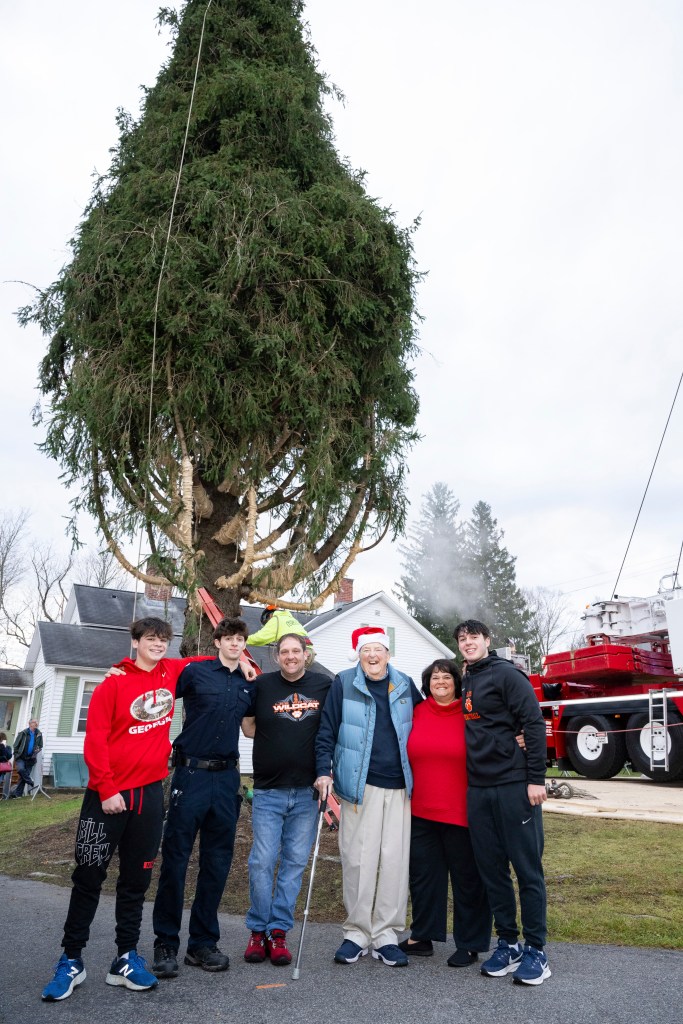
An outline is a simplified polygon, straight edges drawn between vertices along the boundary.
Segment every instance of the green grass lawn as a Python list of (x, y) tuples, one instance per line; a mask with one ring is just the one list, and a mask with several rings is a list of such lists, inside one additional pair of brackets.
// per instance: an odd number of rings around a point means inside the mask
[[(544, 862), (547, 882), (549, 935), (552, 941), (683, 948), (683, 887), (680, 882), (683, 826), (650, 822), (584, 818), (580, 816), (547, 814), (544, 819), (546, 838)], [(50, 803), (42, 797), (0, 803), (0, 863), (2, 872), (22, 878), (40, 878), (56, 884), (69, 885), (76, 821), (82, 797), (58, 793)], [(336, 834), (324, 830), (311, 910), (311, 920), (340, 922), (344, 917), (341, 901), (341, 870), (337, 859)], [(248, 905), (248, 882), (246, 864), (250, 843), (250, 809), (245, 807), (239, 822), (234, 864), (221, 906), (228, 913), (244, 914)], [(186, 895), (191, 897), (196, 875), (196, 853), (188, 877)], [(308, 871), (305, 876), (297, 914), (301, 917), (308, 885)], [(117, 871), (114, 862), (105, 888), (112, 892)], [(154, 896), (154, 882), (148, 898)]]

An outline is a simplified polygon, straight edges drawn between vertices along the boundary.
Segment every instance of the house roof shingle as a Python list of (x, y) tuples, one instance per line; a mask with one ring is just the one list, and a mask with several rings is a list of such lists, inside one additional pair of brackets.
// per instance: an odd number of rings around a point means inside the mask
[(32, 687), (33, 683), (32, 676), (30, 672), (24, 670), (13, 668), (0, 668), (0, 686), (7, 687)]

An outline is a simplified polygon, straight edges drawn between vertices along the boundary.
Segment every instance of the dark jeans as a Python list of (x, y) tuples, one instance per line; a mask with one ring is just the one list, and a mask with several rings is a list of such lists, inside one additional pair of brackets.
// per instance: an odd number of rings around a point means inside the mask
[(186, 872), (196, 837), (199, 832), (199, 869), (195, 895), (190, 915), (188, 950), (214, 945), (219, 941), (218, 909), (232, 861), (236, 825), (241, 802), (239, 791), (240, 776), (236, 768), (216, 771), (178, 766), (173, 775), (168, 815), (162, 847), (162, 864), (153, 916), (153, 925), (157, 943), (167, 945), (177, 951), (182, 918)]
[(486, 891), (476, 866), (467, 827), (412, 817), (409, 878), (413, 917), (411, 928), (411, 938), (446, 942), (448, 883), (450, 879), (453, 896), (453, 936), (457, 948), (479, 952), (487, 951), (490, 947), (492, 918)]
[(73, 885), (62, 944), (68, 957), (79, 957), (87, 942), (109, 864), (117, 847), (119, 855), (119, 874), (116, 890), (116, 939), (119, 955), (136, 948), (139, 938), (144, 898), (150, 883), (154, 861), (159, 849), (163, 819), (163, 803), (162, 782), (157, 782), (122, 793), (127, 811), (115, 814), (104, 814), (98, 792), (86, 789), (77, 831), (75, 857), (77, 865), (72, 876)]
[(472, 844), (478, 868), (486, 887), (494, 918), (496, 933), (510, 944), (517, 942), (518, 934), (515, 893), (510, 873), (510, 863), (517, 877), (519, 891), (522, 929), (525, 942), (542, 950), (546, 939), (546, 891), (542, 863), (544, 841), (541, 805), (533, 806), (529, 803), (526, 783), (516, 782), (497, 786), (468, 788), (468, 817)]
[(27, 787), (30, 789), (34, 788), (31, 773), (36, 763), (36, 757), (25, 757), (23, 758), (16, 758), (15, 763), (16, 769), (19, 776), (19, 781), (15, 787), (14, 794), (17, 797), (23, 796), (24, 788)]

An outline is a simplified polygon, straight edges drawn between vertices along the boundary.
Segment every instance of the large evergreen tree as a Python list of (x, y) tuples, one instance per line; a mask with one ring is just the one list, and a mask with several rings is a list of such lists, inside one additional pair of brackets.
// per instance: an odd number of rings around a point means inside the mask
[(472, 515), (465, 527), (465, 563), (467, 575), (473, 583), (470, 605), (464, 617), (478, 619), (486, 624), (491, 631), (493, 648), (504, 646), (510, 641), (527, 641), (529, 630), (529, 613), (523, 596), (516, 582), (515, 558), (502, 543), (504, 535), (492, 514), (490, 505), (480, 500), (473, 508)]
[(410, 613), (449, 648), (454, 649), (453, 626), (464, 603), (464, 597), (457, 583), (462, 580), (464, 550), (463, 529), (457, 520), (460, 503), (445, 483), (436, 483), (424, 497), (420, 517), (408, 534), (408, 542), (399, 548), (402, 558), (403, 573), (396, 591)]
[[(301, 22), (303, 0), (212, 0), (188, 0), (180, 15), (161, 11), (176, 36), (172, 55), (145, 99), (139, 120), (121, 113), (111, 169), (98, 183), (72, 244), (73, 259), (20, 318), (38, 323), (51, 340), (40, 370), (46, 451), (62, 464), (66, 481), (82, 488), (75, 508), (89, 510), (124, 563), (117, 541), (144, 527), (153, 553), (151, 580), (163, 575), (191, 592), (196, 584), (209, 585), (226, 614), (236, 612), (240, 600), (272, 599), (301, 584), (312, 594), (327, 593), (363, 545), (404, 525), (404, 453), (415, 438), (416, 396), (412, 387), (416, 278), (410, 233), (364, 191), (362, 176), (338, 158), (323, 101), (330, 90)], [(204, 18), (205, 27), (182, 175), (178, 174)], [(169, 220), (177, 183), (175, 218)]]

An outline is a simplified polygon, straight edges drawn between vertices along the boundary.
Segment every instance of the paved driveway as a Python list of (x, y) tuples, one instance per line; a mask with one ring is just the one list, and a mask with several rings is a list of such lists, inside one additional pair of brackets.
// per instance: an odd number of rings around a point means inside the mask
[[(538, 989), (514, 985), (510, 979), (485, 979), (476, 968), (451, 969), (444, 963), (452, 948), (444, 946), (434, 957), (413, 962), (405, 969), (389, 968), (368, 957), (348, 968), (333, 964), (332, 956), (341, 938), (337, 925), (310, 925), (299, 982), (292, 981), (290, 969), (244, 963), (242, 955), (248, 934), (241, 918), (222, 915), (223, 948), (232, 958), (230, 971), (215, 975), (181, 965), (181, 975), (144, 994), (107, 986), (103, 980), (113, 955), (113, 902), (110, 896), (102, 899), (85, 959), (88, 978), (68, 1000), (55, 1004), (42, 1003), (39, 996), (60, 953), (59, 945), (69, 890), (40, 882), (15, 880), (0, 875), (0, 931), (4, 939), (0, 980), (0, 1020), (5, 1024), (42, 1024), (47, 1021), (65, 1024), (231, 1024), (397, 1024), (494, 1024), (504, 1022), (527, 1024), (680, 1024), (683, 1001), (683, 952), (558, 944), (547, 946), (553, 976)], [(150, 956), (152, 945), (150, 906), (145, 907), (141, 953)]]

